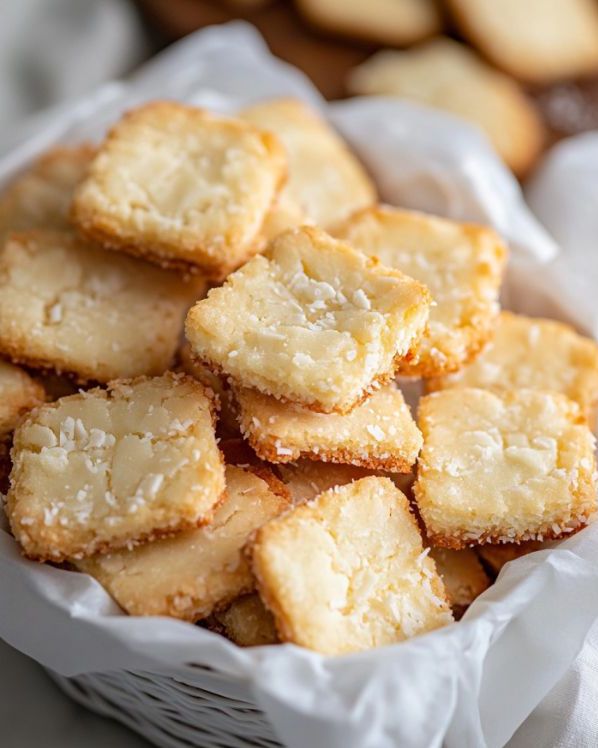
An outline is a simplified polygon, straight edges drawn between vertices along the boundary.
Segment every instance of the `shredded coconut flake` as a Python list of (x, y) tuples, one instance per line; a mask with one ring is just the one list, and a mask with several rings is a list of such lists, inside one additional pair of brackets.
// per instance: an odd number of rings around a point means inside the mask
[(56, 303), (49, 309), (48, 314), (48, 318), (51, 323), (59, 323), (62, 319), (63, 315), (62, 310), (60, 303)]
[(372, 437), (378, 441), (380, 441), (384, 438), (385, 434), (383, 430), (379, 426), (375, 425), (367, 424), (366, 428), (368, 432)]
[(364, 310), (371, 310), (371, 304), (370, 300), (362, 289), (357, 289), (354, 293), (352, 298), (354, 305)]

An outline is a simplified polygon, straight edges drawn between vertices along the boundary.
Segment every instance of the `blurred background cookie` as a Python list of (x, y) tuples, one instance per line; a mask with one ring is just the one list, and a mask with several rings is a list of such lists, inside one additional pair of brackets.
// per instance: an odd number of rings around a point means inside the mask
[(475, 0), (447, 0), (447, 5), (453, 13), (455, 23), (464, 36), (498, 67), (518, 78), (532, 83), (546, 83), (598, 72), (598, 5), (592, 0)]
[(297, 0), (298, 11), (316, 28), (337, 35), (368, 41), (379, 44), (400, 46), (413, 43), (439, 32), (442, 27), (442, 18), (439, 5), (433, 0), (370, 0), (366, 3), (362, 0)]
[(543, 145), (544, 131), (539, 116), (519, 85), (513, 80), (488, 65), (470, 49), (448, 38), (441, 37), (407, 51), (381, 51), (349, 73), (347, 86), (350, 93), (368, 95), (393, 95), (447, 111), (477, 125), (484, 131), (497, 151), (516, 174), (523, 175), (535, 161)]

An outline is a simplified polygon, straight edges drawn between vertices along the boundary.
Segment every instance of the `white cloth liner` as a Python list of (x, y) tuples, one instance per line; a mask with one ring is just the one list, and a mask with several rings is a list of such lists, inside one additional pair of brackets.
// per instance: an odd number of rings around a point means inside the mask
[[(126, 617), (97, 583), (89, 577), (24, 560), (10, 535), (0, 528), (0, 636), (46, 666), (66, 675), (121, 669), (174, 673), (183, 676), (188, 663), (201, 663), (251, 682), (257, 700), (289, 747), (353, 748), (501, 746), (568, 670), (598, 613), (598, 530), (595, 524), (551, 550), (535, 553), (506, 566), (496, 583), (472, 605), (462, 622), (396, 646), (345, 657), (326, 658), (291, 645), (241, 649), (210, 631), (171, 619)], [(553, 301), (565, 316), (578, 320), (581, 297), (563, 309), (549, 275), (560, 253), (555, 243), (528, 210), (515, 181), (477, 130), (438, 112), (397, 101), (365, 98), (327, 106), (302, 74), (270, 56), (256, 32), (242, 23), (200, 31), (160, 55), (127, 84), (109, 84), (74, 105), (60, 107), (49, 115), (44, 130), (22, 142), (0, 161), (0, 181), (5, 181), (51, 144), (97, 137), (125, 109), (150, 98), (176, 98), (228, 112), (257, 99), (283, 95), (299, 96), (322, 110), (352, 144), (374, 176), (385, 200), (462, 219), (492, 223), (510, 243), (512, 258), (507, 297), (512, 308), (533, 304), (542, 312)]]

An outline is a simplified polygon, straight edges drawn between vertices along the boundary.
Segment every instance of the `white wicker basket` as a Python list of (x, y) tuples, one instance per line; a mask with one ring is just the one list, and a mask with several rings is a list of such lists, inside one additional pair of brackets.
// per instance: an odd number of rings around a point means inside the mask
[(249, 687), (242, 681), (219, 674), (209, 668), (196, 667), (197, 674), (186, 672), (184, 677), (159, 675), (146, 672), (120, 672), (87, 674), (73, 678), (67, 678), (48, 670), (50, 676), (66, 694), (87, 708), (103, 716), (115, 719), (140, 734), (160, 748), (187, 748), (191, 746), (205, 748), (245, 748), (252, 746), (263, 748), (282, 748), (265, 715), (253, 702)]

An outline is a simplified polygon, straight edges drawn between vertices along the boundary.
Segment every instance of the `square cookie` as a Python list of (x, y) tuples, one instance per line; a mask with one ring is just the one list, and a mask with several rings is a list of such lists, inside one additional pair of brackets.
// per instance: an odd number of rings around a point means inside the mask
[(591, 0), (503, 0), (499, 4), (494, 0), (448, 0), (447, 5), (463, 36), (480, 49), (484, 56), (511, 75), (533, 84), (546, 84), (598, 72), (598, 6)]
[(177, 275), (135, 259), (106, 252), (65, 232), (38, 230), (12, 235), (0, 251), (0, 353), (18, 363), (72, 373), (82, 380), (106, 382), (114, 378), (162, 374), (172, 363), (187, 309), (195, 298), (198, 289), (193, 281), (186, 282)]
[(392, 378), (397, 360), (409, 355), (427, 320), (430, 301), (427, 288), (398, 271), (383, 267), (343, 242), (337, 241), (316, 228), (302, 227), (283, 233), (273, 241), (266, 255), (256, 257), (229, 277), (223, 286), (211, 290), (206, 299), (197, 303), (189, 312), (186, 323), (186, 333), (194, 355), (228, 374), (236, 384), (302, 404), (316, 411), (347, 413), (375, 389)]
[(389, 384), (372, 395), (346, 415), (316, 413), (299, 405), (281, 402), (275, 398), (249, 389), (237, 390), (236, 395), (239, 407), (241, 431), (255, 451), (262, 459), (275, 463), (294, 461), (302, 457), (325, 462), (344, 463), (375, 469), (406, 473), (414, 465), (422, 445), (422, 438), (400, 390), (393, 384)]
[(259, 249), (258, 235), (264, 220), (285, 178), (287, 166), (284, 150), (275, 137), (240, 120), (219, 116), (171, 101), (149, 103), (130, 112), (112, 128), (93, 161), (86, 179), (76, 192), (72, 210), (73, 219), (85, 236), (106, 246), (146, 258), (166, 266), (199, 268), (217, 280), (240, 265)]
[(226, 466), (226, 494), (216, 510), (210, 525), (179, 534), (175, 537), (152, 542), (135, 549), (86, 559), (77, 563), (77, 568), (95, 577), (126, 612), (132, 615), (164, 615), (190, 621), (197, 621), (210, 615), (214, 610), (227, 606), (240, 595), (250, 592), (254, 589), (254, 581), (248, 563), (242, 554), (242, 549), (250, 535), (263, 523), (275, 517), (289, 505), (287, 495), (279, 491), (280, 483), (262, 474), (256, 475), (249, 469)]
[(456, 549), (475, 544), (511, 542), (559, 537), (582, 528), (596, 509), (594, 439), (576, 403), (557, 393), (527, 390), (497, 393), (479, 389), (454, 389), (433, 393), (420, 400), (418, 422), (424, 438), (424, 446), (420, 455), (414, 493), (430, 542), (434, 545)]
[(37, 405), (41, 404), (45, 399), (45, 393), (44, 388), (23, 370), (13, 364), (0, 360), (0, 441), (7, 437), (14, 429), (23, 415)]
[(369, 256), (376, 257), (386, 266), (398, 269), (427, 285), (435, 303), (431, 309), (427, 328), (415, 351), (415, 358), (399, 362), (399, 373), (408, 376), (429, 376), (458, 369), (478, 352), (492, 334), (499, 311), (498, 296), (508, 251), (494, 231), (485, 227), (459, 223), (416, 212), (381, 206), (359, 212), (338, 228), (334, 233)]
[(7, 512), (13, 532), (27, 556), (41, 561), (74, 559), (123, 547), (130, 547), (140, 542), (194, 527), (210, 521), (224, 490), (224, 471), (213, 428), (213, 404), (202, 386), (189, 377), (168, 373), (161, 377), (114, 381), (106, 390), (97, 388), (38, 407), (15, 432), (12, 454), (11, 488), (7, 497)]
[(252, 593), (240, 597), (233, 601), (229, 607), (224, 610), (215, 612), (209, 627), (221, 633), (236, 644), (243, 647), (275, 644), (279, 641), (272, 615), (265, 607), (257, 593)]
[(428, 391), (458, 387), (473, 387), (496, 390), (526, 388), (560, 392), (578, 403), (591, 426), (595, 423), (598, 403), (598, 346), (595, 341), (579, 335), (569, 326), (552, 320), (526, 317), (508, 312), (501, 312), (494, 335), (474, 361), (459, 371), (447, 376), (428, 380), (425, 385)]
[(259, 103), (241, 111), (240, 116), (259, 128), (273, 132), (286, 148), (289, 162), (289, 178), (283, 192), (291, 201), (302, 208), (310, 221), (323, 228), (333, 225), (356, 210), (372, 204), (376, 199), (375, 187), (360, 163), (333, 129), (310, 107), (297, 99), (276, 99)]
[(422, 545), (421, 537), (405, 496), (386, 478), (369, 477), (322, 493), (317, 498), (266, 524), (257, 533), (250, 551), (259, 594), (273, 614), (281, 639), (330, 655), (354, 652), (394, 643), (439, 627), (452, 621), (442, 582)]
[(68, 214), (74, 191), (86, 174), (95, 150), (92, 145), (84, 144), (79, 146), (69, 147), (57, 147), (44, 154), (27, 169), (13, 180), (0, 195), (0, 243), (10, 231), (20, 231), (38, 228), (63, 230), (69, 228)]
[(470, 549), (455, 550), (442, 548), (432, 548), (429, 553), (436, 565), (437, 570), (444, 583), (449, 603), (457, 620), (461, 618), (471, 603), (490, 586), (490, 580), (474, 550)]
[(382, 96), (395, 96), (448, 112), (475, 125), (483, 131), (497, 152), (517, 175), (522, 176), (528, 172), (540, 154), (545, 140), (545, 128), (539, 115), (522, 88), (513, 80), (489, 65), (469, 48), (446, 37), (438, 37), (422, 45), (401, 51), (387, 50), (380, 51), (350, 72), (348, 86), (351, 94)]

